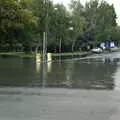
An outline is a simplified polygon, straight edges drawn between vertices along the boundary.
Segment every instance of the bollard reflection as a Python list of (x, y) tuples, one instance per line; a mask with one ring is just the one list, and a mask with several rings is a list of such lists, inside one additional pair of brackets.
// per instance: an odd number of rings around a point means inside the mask
[(52, 70), (52, 62), (48, 62), (47, 65), (47, 71), (49, 74)]
[(39, 73), (40, 73), (41, 67), (41, 62), (40, 64), (41, 60), (40, 58), (41, 58), (40, 54), (36, 54), (36, 72)]
[(40, 62), (36, 62), (36, 72), (39, 73), (40, 73), (41, 69), (41, 63)]

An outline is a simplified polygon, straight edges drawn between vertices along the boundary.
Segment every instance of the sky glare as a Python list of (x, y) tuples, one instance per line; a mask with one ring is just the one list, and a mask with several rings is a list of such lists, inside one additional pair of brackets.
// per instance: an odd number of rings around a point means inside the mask
[[(104, 0), (111, 4), (115, 4), (114, 5), (116, 11), (117, 17), (117, 22), (120, 26), (120, 0)], [(62, 3), (67, 6), (70, 2), (70, 0), (53, 0), (54, 3)], [(90, 1), (88, 0), (81, 0), (81, 2), (84, 4), (86, 1)]]

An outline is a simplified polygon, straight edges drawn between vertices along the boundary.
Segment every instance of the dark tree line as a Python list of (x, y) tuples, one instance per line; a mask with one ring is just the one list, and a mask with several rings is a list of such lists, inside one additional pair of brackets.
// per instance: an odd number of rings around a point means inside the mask
[[(35, 51), (35, 49), (42, 50), (43, 37), (43, 33), (45, 30), (45, 24), (47, 24), (47, 39), (48, 37), (47, 44), (47, 50), (51, 52), (58, 52), (73, 51), (71, 52), (77, 51), (81, 48), (85, 48), (88, 44), (92, 44), (97, 43), (108, 41), (114, 41), (118, 44), (120, 37), (120, 29), (116, 22), (116, 18), (117, 18), (115, 10), (113, 5), (108, 4), (106, 1), (92, 0), (88, 2), (84, 5), (79, 1), (81, 0), (71, 0), (71, 2), (69, 6), (69, 10), (67, 10), (65, 6), (61, 4), (54, 4), (49, 0), (48, 1), (46, 5), (43, 0), (19, 0), (21, 1), (15, 0), (0, 0), (0, 51), (28, 51), (28, 52), (32, 50)], [(45, 19), (47, 13), (47, 22)]]

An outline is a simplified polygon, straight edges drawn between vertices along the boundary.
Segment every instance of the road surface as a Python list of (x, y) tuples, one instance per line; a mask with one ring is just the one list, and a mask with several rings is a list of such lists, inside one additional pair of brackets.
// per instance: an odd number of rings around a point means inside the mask
[(1, 93), (0, 98), (0, 120), (120, 120), (120, 95), (119, 91), (104, 91), (86, 90), (82, 90), (74, 89), (76, 90), (62, 89), (45, 89), (40, 91), (39, 89), (27, 88), (16, 88), (12, 89), (8, 88), (2, 88), (4, 89), (0, 89)]

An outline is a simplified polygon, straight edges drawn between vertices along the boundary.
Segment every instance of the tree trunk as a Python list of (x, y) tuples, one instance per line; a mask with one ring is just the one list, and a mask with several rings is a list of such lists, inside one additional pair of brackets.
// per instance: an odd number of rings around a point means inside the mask
[(73, 40), (72, 45), (72, 52), (74, 52), (75, 40)]
[(59, 47), (59, 53), (61, 53), (61, 46), (62, 40), (60, 36)]
[(57, 50), (56, 51), (56, 46), (55, 44), (54, 50), (55, 54)]

